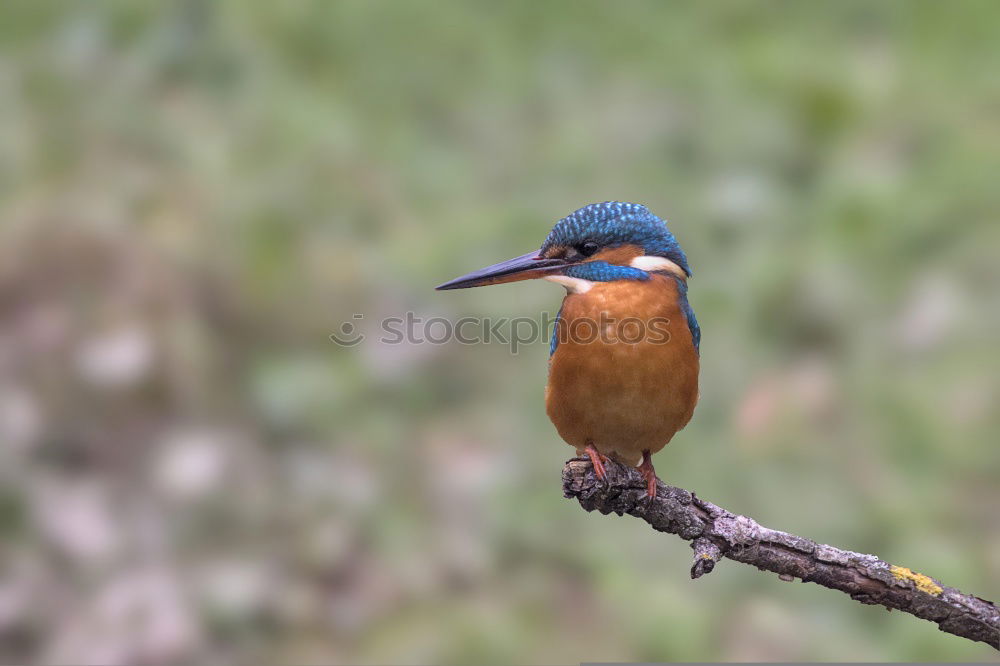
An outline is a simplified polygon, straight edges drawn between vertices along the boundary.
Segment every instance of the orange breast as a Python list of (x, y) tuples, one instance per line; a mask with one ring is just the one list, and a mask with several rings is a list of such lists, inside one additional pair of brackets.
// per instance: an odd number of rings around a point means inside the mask
[(674, 278), (654, 274), (649, 281), (620, 281), (597, 283), (587, 292), (567, 295), (563, 303), (558, 330), (560, 341), (550, 361), (546, 400), (547, 413), (563, 439), (580, 451), (591, 442), (601, 453), (635, 464), (645, 448), (656, 453), (691, 419), (698, 397), (699, 361), (687, 323), (678, 303), (678, 288)]

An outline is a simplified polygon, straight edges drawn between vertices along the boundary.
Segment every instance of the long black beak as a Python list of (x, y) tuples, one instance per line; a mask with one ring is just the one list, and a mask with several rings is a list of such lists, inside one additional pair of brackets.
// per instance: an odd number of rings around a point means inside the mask
[(518, 257), (492, 265), (437, 286), (436, 290), (446, 290), (476, 287), (538, 278), (557, 273), (568, 263), (561, 259), (550, 259), (538, 256), (538, 252), (534, 251)]

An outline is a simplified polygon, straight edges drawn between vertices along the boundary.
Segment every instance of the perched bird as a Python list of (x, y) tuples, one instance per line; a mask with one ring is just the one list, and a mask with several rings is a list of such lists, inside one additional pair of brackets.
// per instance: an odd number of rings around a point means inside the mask
[(466, 288), (539, 278), (563, 285), (567, 292), (558, 315), (550, 346), (549, 373), (545, 396), (547, 413), (562, 438), (591, 461), (597, 478), (605, 479), (607, 458), (638, 466), (652, 498), (656, 493), (656, 475), (650, 456), (663, 448), (690, 420), (698, 399), (700, 329), (687, 297), (687, 279), (692, 275), (685, 255), (665, 222), (638, 203), (606, 202), (584, 206), (556, 223), (539, 250), (485, 268), (437, 286), (438, 290)]

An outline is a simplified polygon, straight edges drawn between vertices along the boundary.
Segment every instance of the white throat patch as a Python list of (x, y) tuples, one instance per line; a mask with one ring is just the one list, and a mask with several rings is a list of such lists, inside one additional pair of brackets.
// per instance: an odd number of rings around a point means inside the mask
[(592, 281), (564, 275), (549, 275), (542, 278), (548, 281), (563, 285), (569, 293), (586, 293), (596, 284)]

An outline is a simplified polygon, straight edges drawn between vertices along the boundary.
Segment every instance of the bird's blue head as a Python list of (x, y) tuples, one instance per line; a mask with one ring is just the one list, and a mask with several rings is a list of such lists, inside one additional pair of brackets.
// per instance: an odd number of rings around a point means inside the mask
[[(691, 275), (685, 254), (664, 221), (640, 204), (621, 202), (604, 202), (583, 207), (557, 222), (542, 245), (540, 253), (545, 256), (560, 255), (573, 260), (605, 254), (610, 250), (630, 248), (629, 252), (615, 252), (611, 258), (620, 259), (642, 256), (657, 257), (669, 260), (681, 269), (687, 277)], [(627, 253), (635, 256), (626, 257)]]
[(646, 275), (645, 271), (667, 270), (683, 279), (691, 275), (686, 256), (664, 221), (640, 204), (621, 202), (605, 202), (588, 205), (559, 220), (552, 229), (539, 250), (477, 271), (440, 285), (437, 289), (452, 289), (472, 287), (537, 278), (547, 278), (560, 283), (567, 277), (596, 278), (600, 280), (637, 279), (638, 274)]

